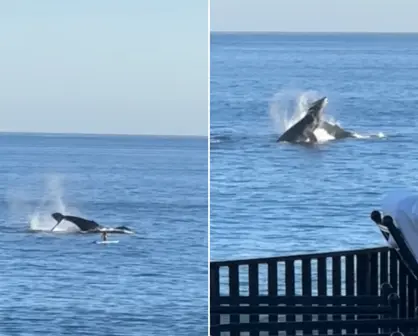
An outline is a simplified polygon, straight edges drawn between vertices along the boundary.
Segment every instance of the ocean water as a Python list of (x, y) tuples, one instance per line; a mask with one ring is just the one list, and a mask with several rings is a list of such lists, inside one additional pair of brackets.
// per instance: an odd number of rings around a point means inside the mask
[[(2, 134), (0, 138), (0, 248), (0, 335), (207, 335), (207, 182), (207, 138), (54, 135)], [(120, 244), (96, 245), (99, 235), (67, 233), (71, 226), (63, 223), (55, 234), (48, 232), (54, 224), (49, 214), (56, 211), (84, 216), (106, 226), (124, 225), (136, 230), (136, 235), (110, 235), (109, 239), (118, 239)]]
[[(383, 237), (369, 216), (372, 209), (379, 209), (383, 197), (390, 190), (409, 188), (418, 191), (417, 175), (418, 169), (418, 35), (380, 34), (229, 34), (211, 33), (211, 155), (210, 159), (211, 197), (211, 260), (273, 256), (379, 246), (384, 244)], [(326, 111), (327, 118), (358, 134), (359, 138), (334, 141), (325, 141), (313, 147), (275, 142), (279, 135), (306, 111), (307, 102), (326, 95), (329, 101)]]

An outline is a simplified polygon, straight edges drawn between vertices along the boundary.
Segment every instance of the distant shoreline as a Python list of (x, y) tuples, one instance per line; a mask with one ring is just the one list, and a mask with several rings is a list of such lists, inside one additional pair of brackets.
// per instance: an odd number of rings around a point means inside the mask
[(294, 31), (231, 31), (211, 30), (210, 32), (211, 34), (228, 35), (268, 35), (266, 34), (275, 35), (418, 35), (418, 32), (366, 32), (368, 31), (360, 32), (336, 31), (334, 32), (316, 31), (306, 32), (302, 31), (298, 32)]
[(181, 135), (159, 134), (118, 134), (114, 133), (109, 134), (103, 133), (78, 133), (74, 132), (70, 133), (58, 132), (30, 132), (8, 131), (0, 131), (0, 137), (3, 136), (43, 136), (58, 137), (62, 136), (77, 137), (139, 137), (146, 138), (144, 137), (152, 138), (150, 137), (157, 138), (174, 138), (179, 139), (184, 138), (182, 139), (188, 138), (188, 139), (192, 138), (199, 139), (208, 139), (208, 136), (204, 135)]

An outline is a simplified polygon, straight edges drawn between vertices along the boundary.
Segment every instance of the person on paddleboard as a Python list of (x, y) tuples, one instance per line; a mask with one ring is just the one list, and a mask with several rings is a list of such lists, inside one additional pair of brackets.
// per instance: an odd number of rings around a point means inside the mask
[(102, 232), (102, 239), (103, 241), (107, 241), (107, 232)]

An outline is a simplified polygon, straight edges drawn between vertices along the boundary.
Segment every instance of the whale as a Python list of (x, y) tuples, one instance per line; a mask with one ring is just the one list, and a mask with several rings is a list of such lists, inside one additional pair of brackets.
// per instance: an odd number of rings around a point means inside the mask
[(72, 223), (78, 227), (82, 233), (97, 233), (104, 232), (120, 234), (132, 234), (135, 232), (129, 228), (125, 226), (120, 226), (113, 228), (107, 228), (102, 226), (96, 222), (92, 220), (90, 220), (80, 217), (68, 215), (64, 215), (58, 212), (56, 212), (51, 214), (52, 218), (54, 218), (57, 222), (55, 226), (51, 230), (51, 232), (64, 220)]
[(336, 140), (348, 138), (355, 138), (356, 136), (354, 132), (349, 131), (345, 130), (341, 127), (335, 124), (330, 123), (330, 122), (323, 120), (320, 125), (320, 127), (326, 131), (329, 135), (333, 136)]
[(314, 133), (314, 132), (321, 124), (323, 119), (324, 109), (328, 102), (327, 96), (322, 98), (310, 104), (309, 108), (305, 116), (299, 121), (282, 134), (277, 140), (277, 142), (282, 142), (299, 143), (304, 142), (315, 143), (318, 141)]

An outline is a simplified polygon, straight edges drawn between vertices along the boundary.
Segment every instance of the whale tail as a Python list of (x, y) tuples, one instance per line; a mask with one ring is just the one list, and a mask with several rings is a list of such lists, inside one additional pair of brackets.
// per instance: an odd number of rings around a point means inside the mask
[(54, 213), (51, 215), (57, 222), (57, 223), (51, 230), (51, 232), (59, 225), (61, 221), (65, 219), (65, 216), (63, 214), (56, 212), (58, 213)]
[(56, 212), (58, 213), (53, 213), (51, 216), (58, 222), (62, 221), (65, 217), (63, 214)]

